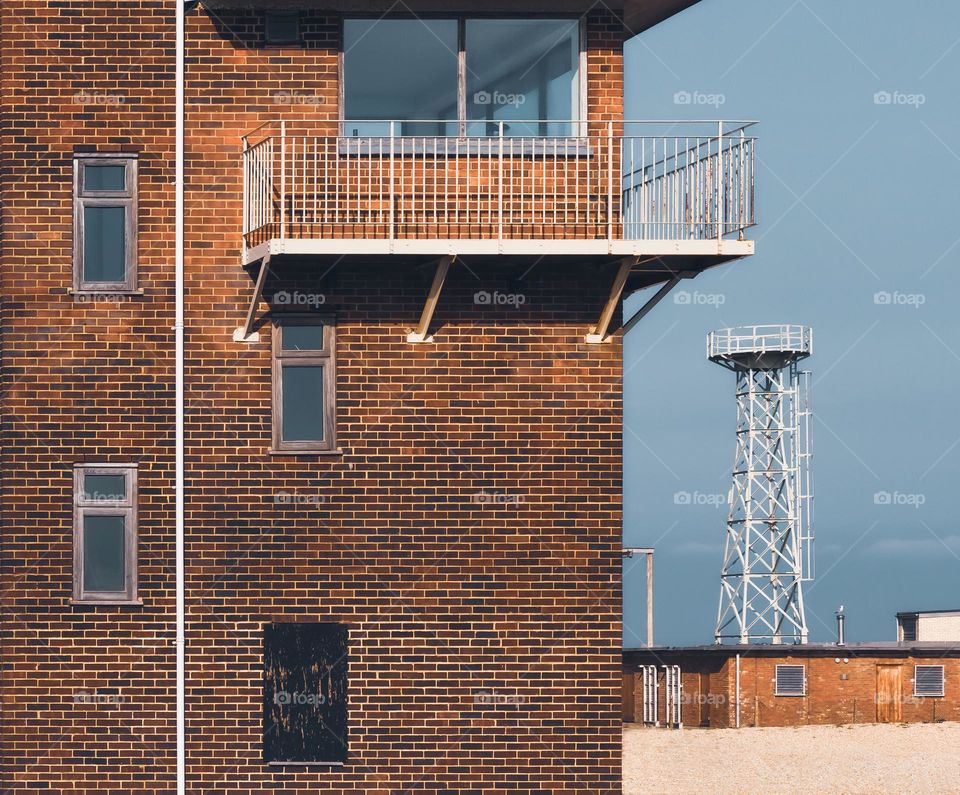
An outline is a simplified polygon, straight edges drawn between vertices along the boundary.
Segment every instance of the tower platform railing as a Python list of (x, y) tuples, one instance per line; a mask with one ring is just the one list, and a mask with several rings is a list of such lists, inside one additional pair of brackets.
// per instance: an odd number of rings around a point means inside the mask
[(810, 328), (799, 325), (781, 324), (760, 324), (718, 330), (709, 333), (707, 339), (707, 358), (716, 361), (741, 354), (792, 353), (801, 358), (812, 354), (812, 333)]

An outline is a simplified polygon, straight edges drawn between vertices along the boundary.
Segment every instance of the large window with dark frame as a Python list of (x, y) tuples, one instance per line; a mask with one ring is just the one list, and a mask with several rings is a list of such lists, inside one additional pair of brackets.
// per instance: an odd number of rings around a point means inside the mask
[(129, 603), (137, 601), (137, 466), (132, 464), (104, 464), (78, 464), (74, 468), (74, 552), (73, 601), (88, 603)]
[(573, 18), (350, 18), (343, 21), (343, 110), (346, 136), (420, 135), (425, 136), (497, 136), (502, 131), (504, 136), (562, 136), (574, 134), (576, 121), (582, 120), (585, 101), (581, 87), (581, 20)]
[(273, 338), (273, 446), (275, 451), (310, 453), (329, 452), (336, 448), (335, 407), (335, 324), (332, 316), (291, 316), (276, 317)]
[(86, 153), (74, 157), (74, 226), (73, 257), (74, 269), (73, 288), (75, 292), (134, 292), (137, 288), (137, 160), (135, 155)]

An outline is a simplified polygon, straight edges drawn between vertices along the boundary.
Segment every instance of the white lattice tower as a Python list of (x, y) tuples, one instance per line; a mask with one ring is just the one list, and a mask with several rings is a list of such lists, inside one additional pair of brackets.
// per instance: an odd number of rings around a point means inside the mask
[(807, 643), (808, 634), (803, 601), (803, 581), (812, 577), (812, 553), (808, 374), (798, 370), (797, 363), (812, 353), (812, 332), (803, 326), (745, 326), (713, 332), (708, 337), (708, 358), (736, 372), (737, 442), (726, 534), (715, 641), (719, 643), (784, 642)]

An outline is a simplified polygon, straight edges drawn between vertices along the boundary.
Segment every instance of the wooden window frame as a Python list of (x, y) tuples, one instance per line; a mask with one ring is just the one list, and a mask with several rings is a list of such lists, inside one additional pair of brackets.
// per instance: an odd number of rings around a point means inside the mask
[[(806, 697), (808, 686), (806, 665), (801, 663), (790, 663), (788, 664), (776, 664), (774, 674), (774, 697)], [(803, 674), (802, 691), (798, 693), (796, 692), (782, 692), (779, 688), (779, 677), (778, 673), (780, 668), (800, 668)]]
[[(78, 294), (102, 293), (125, 294), (137, 293), (138, 171), (138, 158), (136, 154), (101, 153), (80, 153), (73, 156), (73, 293)], [(103, 282), (88, 281), (84, 279), (84, 242), (85, 234), (84, 213), (85, 207), (123, 207), (125, 211), (125, 224), (124, 279), (119, 281)], [(123, 191), (98, 190), (87, 190), (84, 184), (86, 165), (111, 166), (123, 166), (125, 170), (125, 187)]]
[[(138, 595), (138, 539), (137, 516), (138, 488), (138, 466), (130, 463), (118, 464), (75, 464), (73, 472), (73, 602), (79, 604), (116, 605), (141, 604)], [(123, 592), (104, 592), (86, 591), (83, 582), (84, 547), (84, 517), (97, 515), (124, 516), (125, 570), (125, 588)], [(122, 500), (89, 500), (84, 497), (84, 477), (88, 475), (114, 475), (123, 474), (125, 478), (125, 494)]]
[[(916, 664), (914, 667), (914, 675), (913, 679), (914, 689), (913, 695), (917, 698), (941, 698), (945, 697), (946, 685), (946, 672), (944, 664)], [(940, 693), (917, 693), (918, 675), (920, 668), (940, 668)]]
[[(275, 316), (272, 339), (272, 450), (273, 454), (290, 454), (317, 455), (337, 453), (336, 413), (336, 330), (335, 317), (329, 314), (305, 315), (294, 313)], [(282, 369), (287, 364), (294, 366), (323, 366), (323, 418), (325, 438), (321, 441), (284, 441), (282, 437)], [(322, 325), (324, 332), (323, 351), (286, 351), (282, 349), (283, 327), (297, 325)]]

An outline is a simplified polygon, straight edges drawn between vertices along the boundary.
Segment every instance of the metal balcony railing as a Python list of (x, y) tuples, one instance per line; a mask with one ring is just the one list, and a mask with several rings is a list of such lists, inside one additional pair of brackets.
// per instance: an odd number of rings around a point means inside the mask
[[(345, 136), (343, 122), (268, 122), (243, 137), (243, 240), (247, 249), (273, 239), (602, 240), (650, 240), (673, 241), (740, 239), (754, 221), (755, 138), (747, 133), (753, 122), (510, 122), (469, 123), (458, 135), (412, 135), (417, 128), (448, 132), (446, 122), (374, 122), (381, 135)], [(519, 132), (554, 129), (574, 131), (565, 135), (526, 135)]]

